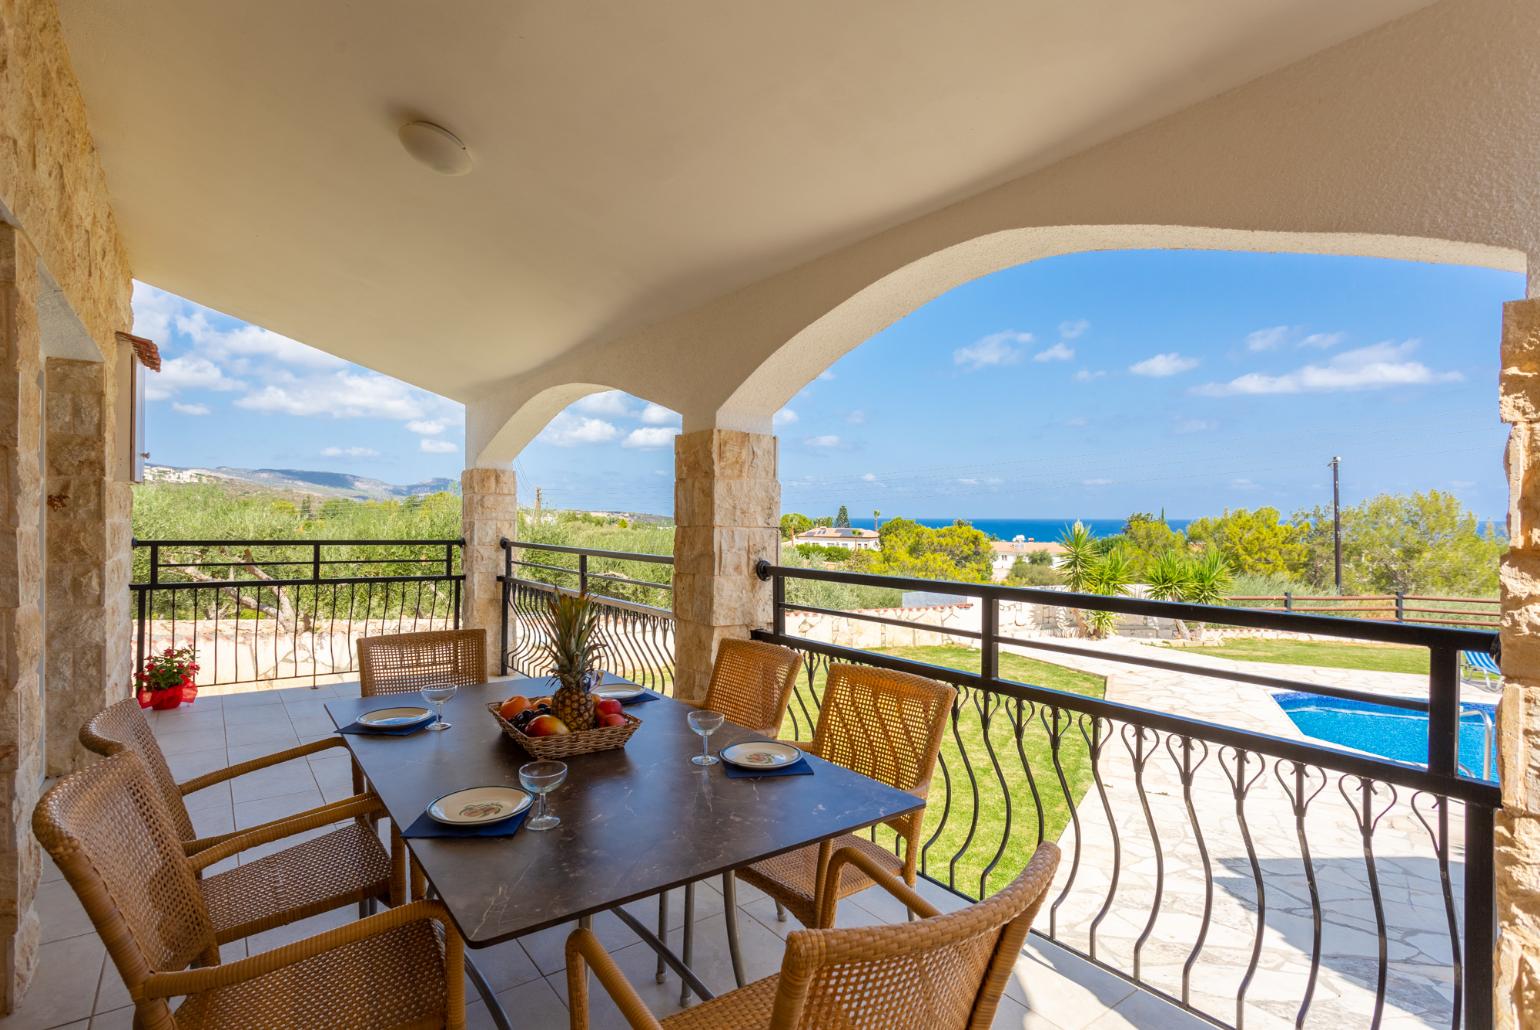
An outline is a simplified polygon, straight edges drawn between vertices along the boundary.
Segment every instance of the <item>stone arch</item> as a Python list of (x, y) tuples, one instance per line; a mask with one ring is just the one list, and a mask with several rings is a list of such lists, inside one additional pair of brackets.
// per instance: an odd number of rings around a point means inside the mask
[[(639, 396), (625, 387), (591, 382), (567, 382), (536, 390), (527, 398), (514, 400), (510, 405), (492, 408), (475, 404), (467, 408), (466, 453), (472, 467), (500, 467), (508, 465), (560, 412), (585, 397), (610, 390), (622, 390), (634, 396)], [(639, 397), (646, 402), (655, 403), (650, 397)]]

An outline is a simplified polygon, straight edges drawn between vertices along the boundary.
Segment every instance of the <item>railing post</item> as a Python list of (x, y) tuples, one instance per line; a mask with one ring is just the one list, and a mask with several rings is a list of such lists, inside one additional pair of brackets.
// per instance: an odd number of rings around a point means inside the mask
[(1294, 607), (1293, 600), (1293, 595), (1291, 591), (1285, 591), (1283, 597), (1285, 611), (1293, 611)]
[[(783, 636), (785, 632), (785, 604), (786, 600), (785, 577), (777, 574), (772, 577), (772, 625), (774, 633), (778, 636)], [(768, 569), (769, 565), (765, 562), (760, 562), (761, 568)]]
[(319, 584), (321, 580), (321, 544), (317, 542), (312, 544), (312, 581)]
[(998, 653), (999, 619), (998, 598), (992, 591), (986, 588), (981, 595), (981, 678), (986, 686), (990, 683), (998, 679)]
[(1458, 774), (1459, 708), (1459, 652), (1450, 646), (1434, 646), (1429, 649), (1430, 664), (1429, 687), (1428, 770), (1437, 775), (1453, 777)]
[(137, 623), (136, 660), (135, 673), (143, 671), (146, 654), (148, 613), (148, 590), (142, 588), (135, 591), (137, 595)]
[(587, 594), (588, 558), (588, 554), (579, 554), (578, 560), (579, 594)]
[(1398, 590), (1395, 594), (1395, 621), (1400, 622), (1405, 622), (1405, 592)]
[(159, 564), (159, 544), (153, 543), (149, 545), (149, 583), (152, 585), (158, 584)]
[(1464, 982), (1463, 998), (1465, 1026), (1471, 1028), (1492, 1027), (1494, 1020), (1494, 950), (1496, 938), (1495, 904), (1494, 827), (1494, 811), (1483, 805), (1470, 803), (1465, 806), (1464, 819)]
[(455, 544), (451, 542), (445, 544), (444, 575), (447, 577), (453, 577), (453, 568), (454, 550)]

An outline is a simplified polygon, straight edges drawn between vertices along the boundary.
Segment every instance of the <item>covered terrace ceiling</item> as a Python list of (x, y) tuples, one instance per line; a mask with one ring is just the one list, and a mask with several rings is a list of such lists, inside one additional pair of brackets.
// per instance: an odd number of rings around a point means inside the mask
[[(690, 0), (503, 3), (481, 0), (333, 2), (189, 3), (172, 0), (61, 0), (64, 26), (136, 277), (440, 394), (466, 401), (485, 383), (528, 372), (569, 349), (650, 323), (1029, 171), (1269, 72), (1423, 5), (1425, 0), (1170, 0), (1133, 4), (1115, 0), (971, 0), (967, 3), (795, 0), (772, 4)], [(464, 138), (477, 162), (471, 175), (442, 177), (411, 161), (397, 141), (397, 126), (416, 117), (440, 122)]]

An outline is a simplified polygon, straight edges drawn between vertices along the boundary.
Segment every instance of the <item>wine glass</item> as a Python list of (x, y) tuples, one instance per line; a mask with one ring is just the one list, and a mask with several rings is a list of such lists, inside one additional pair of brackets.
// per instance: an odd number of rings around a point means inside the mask
[(452, 725), (444, 721), (442, 712), (444, 704), (456, 695), (458, 687), (452, 684), (436, 684), (425, 686), (420, 691), (424, 699), (434, 706), (436, 718), (434, 723), (426, 728), (433, 731), (441, 731), (450, 729)]
[(524, 824), (531, 830), (548, 830), (560, 825), (560, 818), (547, 812), (546, 795), (564, 782), (568, 769), (565, 763), (552, 760), (542, 760), (525, 764), (519, 768), (520, 784), (537, 799), (536, 814)]
[(718, 763), (719, 759), (709, 752), (709, 736), (721, 727), (726, 717), (721, 713), (702, 709), (689, 712), (687, 720), (691, 729), (702, 737), (703, 747), (702, 754), (691, 758), (692, 763), (702, 766), (710, 766)]

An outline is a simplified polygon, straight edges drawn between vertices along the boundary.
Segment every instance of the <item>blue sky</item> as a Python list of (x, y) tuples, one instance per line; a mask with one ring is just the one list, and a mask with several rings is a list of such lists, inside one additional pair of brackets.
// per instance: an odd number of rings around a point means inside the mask
[[(784, 508), (816, 514), (882, 509), (885, 515), (1118, 517), (1138, 509), (1187, 516), (1270, 503), (1286, 512), (1330, 500), (1329, 458), (1342, 455), (1345, 502), (1385, 491), (1449, 489), (1483, 517), (1500, 517), (1507, 502), (1501, 459), (1505, 432), (1495, 415), (1500, 303), (1523, 296), (1522, 276), (1480, 269), (1341, 257), (1150, 251), (1070, 255), (1005, 270), (953, 290), (862, 343), (791, 400), (778, 418)], [(402, 482), (459, 474), (464, 417), (458, 405), (143, 286), (135, 301), (138, 329), (162, 342), (168, 370), (155, 387), (148, 425), (153, 462), (328, 469)], [(622, 393), (588, 397), (560, 415), (516, 461), (527, 504), (538, 485), (548, 505), (670, 512), (674, 413)]]

